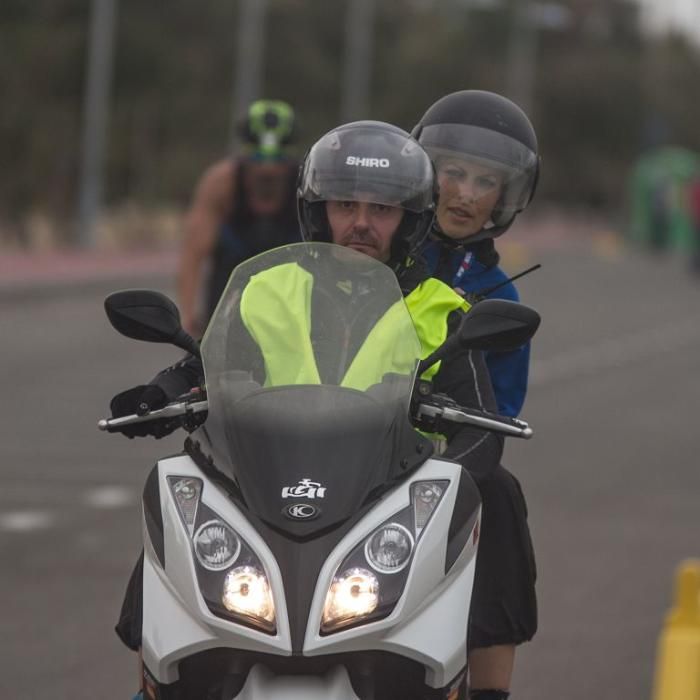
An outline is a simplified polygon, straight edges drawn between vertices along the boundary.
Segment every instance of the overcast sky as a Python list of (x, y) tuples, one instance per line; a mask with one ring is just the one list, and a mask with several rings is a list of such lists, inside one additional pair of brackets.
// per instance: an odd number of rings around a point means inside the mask
[(673, 28), (681, 29), (689, 33), (700, 44), (700, 0), (637, 0), (643, 5), (645, 25), (657, 31), (663, 31)]

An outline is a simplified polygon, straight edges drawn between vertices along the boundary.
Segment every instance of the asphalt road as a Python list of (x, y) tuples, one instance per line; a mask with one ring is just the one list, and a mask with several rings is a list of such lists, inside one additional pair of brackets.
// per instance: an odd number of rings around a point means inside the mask
[[(540, 632), (518, 655), (513, 695), (520, 700), (649, 699), (657, 636), (670, 600), (674, 568), (684, 557), (700, 554), (700, 464), (696, 447), (700, 400), (700, 282), (687, 276), (678, 260), (655, 261), (617, 250), (607, 237), (566, 246), (547, 246), (533, 255), (511, 247), (507, 263), (514, 270), (530, 261), (542, 261), (545, 267), (519, 284), (524, 300), (540, 310), (545, 321), (533, 347), (532, 384), (524, 415), (537, 431), (534, 440), (509, 444), (506, 462), (522, 481), (528, 499), (539, 568)], [(181, 440), (135, 441), (98, 433), (95, 421), (106, 413), (109, 398), (119, 390), (145, 380), (179, 355), (176, 350), (129, 341), (113, 333), (100, 309), (105, 290), (92, 286), (77, 293), (45, 294), (0, 300), (2, 404), (0, 410), (0, 597), (2, 601), (0, 698), (130, 698), (136, 686), (135, 657), (121, 646), (112, 631), (126, 580), (139, 549), (139, 498), (144, 476), (159, 455), (176, 451)]]

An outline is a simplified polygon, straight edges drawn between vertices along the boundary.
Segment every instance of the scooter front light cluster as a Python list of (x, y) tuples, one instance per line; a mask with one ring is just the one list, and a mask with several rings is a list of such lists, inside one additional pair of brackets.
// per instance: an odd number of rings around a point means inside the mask
[(220, 571), (229, 567), (236, 561), (241, 549), (240, 540), (232, 529), (223, 520), (211, 520), (200, 526), (193, 538), (194, 547), (197, 558), (202, 566), (209, 571)]
[(274, 631), (275, 625), (275, 609), (269, 583), (266, 576), (258, 569), (248, 566), (234, 568), (226, 574), (223, 585), (222, 602), (225, 608), (231, 612), (249, 618), (258, 625)]
[(329, 632), (370, 614), (376, 609), (379, 602), (379, 581), (368, 569), (354, 568), (334, 579), (327, 594), (322, 617), (321, 631)]
[(186, 527), (189, 519), (183, 511), (182, 503), (187, 504), (194, 499), (200, 501), (195, 511), (189, 508), (186, 513), (196, 512), (196, 519), (190, 532), (194, 531), (191, 537), (193, 557), (199, 590), (209, 610), (218, 617), (270, 634), (276, 634), (276, 616), (273, 596), (266, 569), (259, 556), (246, 541), (231, 525), (201, 499), (202, 485), (198, 480), (180, 477), (171, 477), (171, 487)]
[(413, 482), (410, 487), (410, 503), (376, 528), (350, 551), (338, 567), (327, 592), (319, 632), (325, 635), (386, 618), (395, 608), (402, 595), (409, 576), (416, 546), (451, 483), (448, 479)]

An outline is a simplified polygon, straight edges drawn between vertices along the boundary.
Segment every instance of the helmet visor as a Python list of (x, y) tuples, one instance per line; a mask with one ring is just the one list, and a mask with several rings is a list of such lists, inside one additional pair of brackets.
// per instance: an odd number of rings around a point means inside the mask
[(476, 158), (521, 173), (534, 168), (537, 163), (537, 155), (524, 144), (506, 135), (482, 127), (460, 124), (441, 124), (427, 126), (421, 131), (420, 142), (428, 152), (467, 158)]
[(465, 178), (471, 174), (482, 183), (489, 179), (500, 188), (499, 213), (507, 217), (525, 208), (530, 199), (534, 186), (538, 161), (537, 154), (521, 142), (503, 134), (482, 127), (460, 124), (427, 125), (420, 134), (420, 141), (433, 160), (440, 182), (443, 174), (451, 166), (463, 169)]
[(433, 171), (430, 159), (420, 145), (412, 138), (396, 133), (371, 127), (359, 128), (354, 124), (332, 131), (315, 144), (307, 157), (299, 186), (299, 195), (308, 202), (321, 201), (362, 201), (398, 207), (417, 213), (432, 207), (434, 199)]

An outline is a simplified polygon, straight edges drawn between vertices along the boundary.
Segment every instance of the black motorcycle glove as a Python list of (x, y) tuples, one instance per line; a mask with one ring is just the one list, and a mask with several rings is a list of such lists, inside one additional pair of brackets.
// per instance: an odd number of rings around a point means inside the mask
[(464, 299), (472, 306), (478, 303), (484, 299), (484, 297), (477, 293), (473, 292), (467, 292), (463, 294)]
[[(115, 395), (110, 404), (110, 409), (114, 418), (135, 414), (144, 415), (149, 412), (164, 407), (168, 402), (168, 397), (162, 388), (156, 385), (141, 385)], [(173, 432), (179, 425), (179, 419), (168, 418), (127, 425), (120, 429), (121, 433), (130, 438), (152, 436), (159, 439)]]

